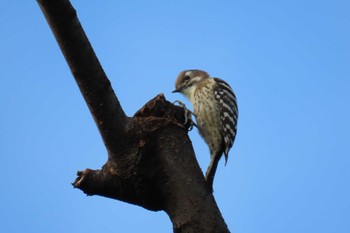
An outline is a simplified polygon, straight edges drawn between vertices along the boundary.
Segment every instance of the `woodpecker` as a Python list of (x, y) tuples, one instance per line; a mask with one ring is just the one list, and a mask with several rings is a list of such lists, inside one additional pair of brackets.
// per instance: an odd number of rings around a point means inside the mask
[(173, 92), (179, 92), (183, 94), (189, 99), (193, 106), (194, 115), (196, 119), (199, 132), (208, 146), (210, 151), (211, 160), (206, 172), (206, 178), (207, 184), (211, 192), (213, 191), (213, 182), (218, 163), (223, 154), (225, 155), (225, 166), (228, 158), (228, 153), (234, 142), (237, 130), (238, 111), (236, 97), (231, 87), (224, 80), (210, 76), (207, 72), (200, 70), (193, 69), (180, 72), (175, 83), (175, 89)]

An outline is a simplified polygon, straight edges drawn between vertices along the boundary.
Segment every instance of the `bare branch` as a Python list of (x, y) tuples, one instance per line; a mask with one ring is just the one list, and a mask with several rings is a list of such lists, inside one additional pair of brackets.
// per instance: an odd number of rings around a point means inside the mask
[(189, 124), (184, 125), (185, 119), (185, 114), (183, 109), (168, 102), (162, 94), (151, 100), (132, 117), (127, 117), (122, 109), (116, 96), (77, 18), (76, 13), (68, 0), (37, 0), (68, 63), (74, 77), (95, 120), (108, 152), (108, 162), (99, 170), (86, 169), (77, 173), (77, 178), (72, 185), (88, 195), (99, 195), (138, 205), (144, 208), (155, 211), (164, 210), (169, 216), (173, 224), (173, 232), (229, 232), (213, 197), (206, 185), (205, 180), (196, 160), (190, 139), (187, 134)]
[(106, 75), (99, 62), (87, 37), (77, 17), (76, 12), (68, 0), (38, 0), (39, 5), (46, 18), (51, 29), (69, 66), (71, 71), (88, 106), (108, 150), (120, 146), (114, 140), (124, 137), (124, 127), (128, 119), (125, 114), (116, 96)]

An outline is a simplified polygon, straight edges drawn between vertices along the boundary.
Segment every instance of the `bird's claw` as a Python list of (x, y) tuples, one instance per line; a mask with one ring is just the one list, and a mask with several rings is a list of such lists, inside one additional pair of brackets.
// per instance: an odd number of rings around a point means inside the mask
[(182, 102), (178, 100), (174, 101), (174, 104), (176, 104), (177, 102), (178, 106), (179, 106), (183, 108), (185, 112), (184, 116), (185, 118), (184, 125), (187, 125), (189, 122), (189, 126), (188, 131), (191, 131), (193, 128), (193, 126), (197, 127), (197, 126), (192, 119), (192, 115), (196, 116), (195, 115), (195, 114), (187, 108), (185, 104)]

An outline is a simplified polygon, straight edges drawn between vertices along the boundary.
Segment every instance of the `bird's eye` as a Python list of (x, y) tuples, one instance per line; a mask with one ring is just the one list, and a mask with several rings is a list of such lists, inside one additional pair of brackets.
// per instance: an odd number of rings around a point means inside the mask
[(186, 75), (184, 78), (184, 81), (186, 81), (190, 79), (190, 76)]

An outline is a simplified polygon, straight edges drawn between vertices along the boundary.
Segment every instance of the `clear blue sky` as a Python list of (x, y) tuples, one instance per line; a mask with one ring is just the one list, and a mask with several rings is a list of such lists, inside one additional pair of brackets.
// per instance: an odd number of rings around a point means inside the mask
[[(231, 231), (237, 233), (294, 233), (298, 232), (339, 233), (350, 233), (350, 29), (350, 1), (311, 1), (299, 0), (275, 1), (117, 1), (74, 1), (73, 5), (126, 113), (131, 116), (150, 99), (161, 92), (171, 101), (178, 99), (187, 102), (182, 95), (172, 93), (176, 76), (182, 69), (199, 68), (230, 83), (238, 96), (240, 114), (237, 138), (226, 167), (220, 162), (214, 186), (216, 200)], [(164, 212), (151, 212), (139, 207), (97, 196), (87, 197), (79, 190), (74, 190), (70, 184), (76, 177), (76, 171), (87, 168), (98, 169), (105, 163), (107, 156), (101, 139), (92, 118), (53, 36), (36, 2), (32, 1), (5, 1), (0, 9), (0, 157), (0, 232), (85, 232), (172, 232), (171, 222)], [(209, 160), (208, 148), (194, 129), (190, 134), (201, 167), (206, 170)]]

